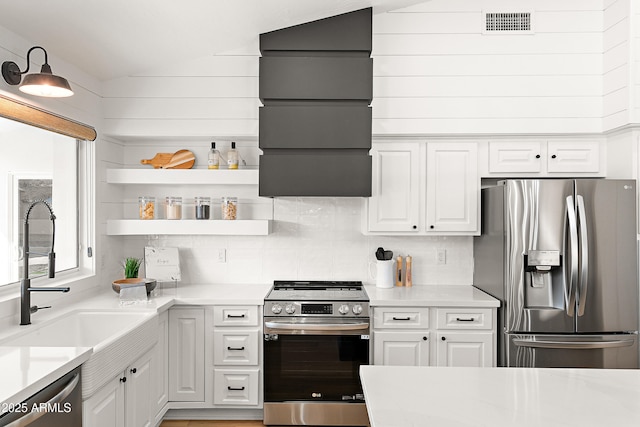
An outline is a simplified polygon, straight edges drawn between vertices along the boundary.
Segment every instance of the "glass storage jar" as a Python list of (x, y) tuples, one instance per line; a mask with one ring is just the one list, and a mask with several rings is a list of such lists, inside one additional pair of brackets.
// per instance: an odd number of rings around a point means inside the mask
[(165, 203), (165, 218), (169, 220), (178, 220), (182, 218), (182, 197), (167, 196)]
[(211, 201), (210, 197), (195, 197), (195, 218), (200, 220), (205, 219), (205, 220), (210, 218), (210, 207)]
[(155, 219), (155, 205), (156, 201), (154, 196), (139, 196), (139, 218), (143, 220)]
[(222, 211), (222, 220), (236, 220), (237, 216), (237, 197), (223, 197), (221, 205)]

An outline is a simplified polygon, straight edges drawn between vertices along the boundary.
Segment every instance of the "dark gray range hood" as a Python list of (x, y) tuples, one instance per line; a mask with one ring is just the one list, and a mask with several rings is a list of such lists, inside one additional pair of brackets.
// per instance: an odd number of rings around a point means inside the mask
[(372, 9), (368, 8), (260, 35), (260, 45), (259, 96), (264, 106), (259, 110), (259, 146), (263, 153), (260, 157), (259, 192), (260, 196), (360, 196), (367, 197), (371, 195), (371, 112), (373, 61), (370, 57), (372, 44)]

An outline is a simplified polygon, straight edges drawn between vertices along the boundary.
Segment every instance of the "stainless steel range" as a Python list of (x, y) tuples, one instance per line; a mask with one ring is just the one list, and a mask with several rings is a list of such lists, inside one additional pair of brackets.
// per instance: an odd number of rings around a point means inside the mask
[(272, 289), (265, 299), (264, 316), (264, 425), (333, 425), (368, 426), (368, 419), (359, 374), (359, 366), (369, 363), (369, 336), (370, 326), (368, 297), (361, 282), (317, 281), (275, 281)]

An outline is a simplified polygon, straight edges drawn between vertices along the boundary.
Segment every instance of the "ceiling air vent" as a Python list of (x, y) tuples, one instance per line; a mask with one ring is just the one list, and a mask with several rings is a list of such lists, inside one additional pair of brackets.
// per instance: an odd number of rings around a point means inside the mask
[(534, 15), (530, 12), (485, 12), (484, 17), (483, 34), (529, 34), (533, 33), (532, 19)]

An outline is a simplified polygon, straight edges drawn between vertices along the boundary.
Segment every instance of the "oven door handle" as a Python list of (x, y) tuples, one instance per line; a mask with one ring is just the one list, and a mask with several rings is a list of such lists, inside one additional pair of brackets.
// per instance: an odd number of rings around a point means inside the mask
[(266, 321), (264, 325), (268, 328), (272, 329), (274, 332), (278, 330), (291, 331), (312, 331), (316, 332), (321, 331), (360, 331), (369, 329), (369, 323), (318, 323), (314, 324), (304, 323), (284, 323), (280, 322)]

